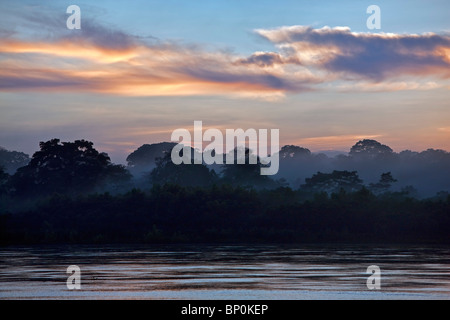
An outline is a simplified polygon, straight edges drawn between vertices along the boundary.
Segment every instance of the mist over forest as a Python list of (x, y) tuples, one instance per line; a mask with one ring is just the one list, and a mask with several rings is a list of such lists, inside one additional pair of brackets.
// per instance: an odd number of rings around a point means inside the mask
[[(420, 152), (407, 150), (396, 153), (388, 146), (374, 140), (362, 140), (353, 145), (348, 153), (329, 157), (324, 153), (313, 153), (307, 148), (291, 145), (283, 146), (279, 152), (280, 164), (278, 174), (271, 176), (260, 176), (258, 170), (262, 166), (260, 162), (254, 165), (248, 163), (249, 157), (254, 156), (251, 150), (246, 149), (246, 165), (205, 165), (175, 165), (171, 163), (170, 154), (176, 143), (168, 142), (144, 144), (126, 157), (127, 166), (113, 164), (107, 154), (97, 151), (91, 142), (83, 140), (72, 142), (60, 142), (57, 138), (49, 141), (40, 143), (40, 149), (31, 157), (23, 152), (0, 149), (0, 164), (2, 195), (31, 197), (53, 193), (70, 194), (84, 194), (92, 192), (122, 192), (134, 188), (148, 189), (154, 184), (174, 183), (183, 186), (198, 186), (203, 187), (224, 183), (259, 189), (263, 188), (270, 189), (282, 186), (307, 191), (314, 187), (315, 192), (325, 191), (330, 194), (342, 188), (352, 192), (364, 186), (376, 194), (385, 191), (405, 193), (412, 197), (425, 198), (438, 195), (442, 196), (450, 191), (450, 153), (443, 150), (430, 149)], [(383, 173), (387, 185), (381, 187)], [(316, 185), (312, 186), (310, 181), (317, 181)], [(318, 182), (319, 177), (325, 181)], [(388, 173), (390, 181), (386, 180)], [(198, 152), (192, 149), (192, 153)]]
[[(446, 151), (437, 149), (430, 149), (420, 152), (407, 150), (396, 153), (388, 146), (373, 140), (366, 139), (358, 142), (351, 148), (349, 153), (330, 156), (324, 153), (313, 153), (308, 149), (300, 146), (288, 145), (281, 147), (279, 154), (280, 159), (279, 172), (270, 178), (273, 180), (294, 189), (305, 187), (305, 180), (318, 173), (331, 173), (335, 171), (356, 171), (363, 184), (367, 186), (373, 186), (379, 182), (382, 174), (390, 172), (392, 176), (396, 181), (391, 184), (389, 191), (407, 192), (412, 196), (421, 198), (434, 196), (439, 192), (450, 192), (450, 153)], [(149, 173), (157, 167), (157, 158), (169, 153), (176, 144), (167, 142), (155, 144), (145, 144), (127, 156), (128, 170), (138, 179)], [(223, 174), (224, 166), (218, 165), (206, 166), (219, 175)], [(242, 185), (253, 184), (242, 180)], [(255, 182), (254, 187), (262, 186)], [(189, 184), (188, 180), (180, 184)], [(269, 184), (261, 184), (267, 188)], [(272, 187), (280, 184), (274, 183)]]
[[(280, 171), (274, 176), (260, 175), (263, 164), (249, 149), (242, 149), (246, 164), (233, 163), (221, 165), (189, 164), (174, 165), (170, 153), (176, 144), (167, 142), (143, 145), (127, 156), (127, 166), (112, 163), (108, 154), (96, 150), (92, 142), (84, 140), (69, 142), (53, 139), (39, 144), (39, 149), (31, 157), (18, 151), (0, 150), (0, 243), (43, 243), (180, 242), (294, 242), (341, 241), (450, 242), (450, 152), (431, 149), (421, 152), (403, 151), (396, 154), (390, 147), (373, 140), (360, 140), (352, 147), (349, 153), (330, 157), (324, 154), (316, 154), (303, 147), (288, 145), (281, 148), (279, 153)], [(253, 157), (257, 158), (253, 165), (248, 161)], [(192, 157), (197, 151), (189, 147)], [(235, 157), (241, 150), (234, 149)]]

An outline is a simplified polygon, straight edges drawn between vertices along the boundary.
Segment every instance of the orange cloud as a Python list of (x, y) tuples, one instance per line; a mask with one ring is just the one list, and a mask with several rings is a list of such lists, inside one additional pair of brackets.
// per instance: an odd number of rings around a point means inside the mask
[(56, 90), (97, 92), (122, 95), (147, 96), (220, 94), (230, 94), (255, 97), (262, 96), (269, 98), (272, 92), (277, 98), (286, 91), (300, 91), (308, 89), (308, 76), (299, 77), (295, 83), (285, 79), (285, 75), (279, 71), (267, 71), (233, 63), (235, 57), (222, 53), (213, 53), (190, 48), (164, 44), (152, 45), (134, 43), (125, 47), (113, 48), (97, 45), (89, 41), (77, 38), (70, 40), (64, 39), (53, 42), (37, 42), (6, 39), (0, 40), (0, 90), (6, 91), (29, 90), (49, 91)]
[(112, 49), (96, 46), (86, 41), (80, 40), (75, 42), (68, 40), (62, 40), (56, 43), (42, 42), (28, 42), (8, 39), (0, 40), (0, 51), (3, 53), (27, 53), (42, 54), (50, 56), (77, 58), (87, 60), (92, 60), (98, 63), (112, 63), (122, 61), (127, 61), (137, 56), (135, 50), (128, 48), (119, 50), (117, 49)]
[[(10, 38), (0, 39), (0, 91), (50, 91), (89, 92), (133, 96), (222, 95), (269, 100), (279, 100), (287, 93), (297, 93), (325, 88), (319, 84), (343, 81), (340, 85), (342, 90), (384, 91), (439, 88), (445, 85), (446, 78), (450, 77), (450, 40), (448, 36), (426, 35), (359, 34), (351, 32), (348, 28), (329, 28), (315, 29), (301, 26), (287, 27), (270, 30), (256, 30), (259, 34), (271, 41), (279, 47), (280, 52), (256, 52), (249, 57), (221, 52), (210, 52), (198, 47), (177, 45), (158, 41), (146, 42), (118, 31), (111, 31), (101, 27), (87, 25), (82, 35), (61, 37), (50, 41), (29, 41)], [(426, 75), (432, 77), (424, 84), (403, 81), (401, 77), (406, 75)]]

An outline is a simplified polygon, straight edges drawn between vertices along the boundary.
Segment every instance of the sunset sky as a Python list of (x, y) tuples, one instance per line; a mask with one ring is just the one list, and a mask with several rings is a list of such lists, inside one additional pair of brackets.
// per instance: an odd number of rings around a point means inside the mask
[[(207, 0), (185, 1), (10, 1), (1, 0), (0, 5), (0, 146), (31, 154), (38, 149), (38, 143), (53, 138), (69, 141), (84, 139), (92, 141), (98, 150), (108, 152), (115, 163), (124, 163), (126, 156), (142, 144), (169, 141), (172, 131), (178, 128), (191, 129), (195, 120), (203, 121), (204, 128), (233, 129), (280, 129), (280, 145), (294, 144), (313, 150), (347, 150), (362, 138), (374, 138), (398, 151), (407, 149), (421, 151), (430, 148), (450, 150), (450, 1), (363, 1), (237, 0), (217, 1)], [(70, 30), (66, 28), (67, 6), (77, 4), (81, 10), (81, 30)], [(373, 4), (381, 7), (381, 30), (369, 30), (366, 25), (368, 6)]]

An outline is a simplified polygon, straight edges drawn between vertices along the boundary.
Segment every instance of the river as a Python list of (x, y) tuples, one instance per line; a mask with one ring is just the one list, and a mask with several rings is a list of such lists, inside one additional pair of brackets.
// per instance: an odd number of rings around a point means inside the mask
[[(430, 246), (306, 245), (287, 246), (279, 245), (242, 245), (218, 246), (204, 245), (176, 246), (172, 245), (124, 246), (79, 245), (75, 246), (13, 246), (0, 248), (0, 299), (177, 299), (196, 300), (200, 299), (215, 300), (286, 300), (309, 299), (313, 300), (344, 299), (418, 300), (431, 299), (450, 299), (450, 247)], [(77, 265), (81, 271), (80, 276), (81, 290), (69, 290), (66, 284), (69, 275), (66, 269), (71, 265)], [(367, 280), (371, 275), (366, 268), (374, 265), (379, 267), (379, 289), (368, 290)]]

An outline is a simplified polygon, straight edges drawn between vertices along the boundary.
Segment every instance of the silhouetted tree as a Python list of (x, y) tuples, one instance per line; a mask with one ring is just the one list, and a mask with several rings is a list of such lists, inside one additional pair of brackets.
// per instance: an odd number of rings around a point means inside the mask
[(279, 153), (280, 159), (297, 159), (302, 157), (309, 156), (311, 155), (311, 151), (308, 149), (301, 147), (293, 145), (286, 145), (281, 148)]
[(438, 149), (428, 149), (425, 151), (420, 152), (418, 156), (422, 161), (426, 161), (429, 164), (444, 162), (448, 162), (450, 159), (450, 153), (444, 150)]
[(321, 192), (325, 192), (329, 194), (338, 192), (342, 189), (347, 192), (353, 192), (362, 189), (362, 181), (359, 177), (356, 171), (348, 172), (350, 171), (336, 171), (336, 170), (331, 173), (323, 173), (319, 172), (315, 174), (310, 178), (306, 178), (305, 181), (306, 183), (301, 187), (308, 191), (316, 193)]
[(4, 171), (10, 174), (14, 174), (17, 169), (28, 164), (30, 160), (29, 155), (26, 154), (22, 152), (13, 151), (9, 151), (1, 147), (0, 148), (0, 164), (4, 169)]
[(380, 181), (380, 185), (384, 186), (382, 187), (390, 188), (393, 183), (397, 182), (397, 180), (393, 178), (391, 172), (389, 172), (381, 174)]
[(370, 158), (384, 156), (388, 156), (393, 154), (393, 150), (388, 146), (382, 144), (375, 140), (365, 139), (360, 141), (359, 141), (353, 146), (351, 148), (349, 155), (353, 157), (361, 157)]
[(93, 143), (85, 140), (77, 140), (74, 142), (62, 142), (58, 139), (53, 139), (46, 142), (40, 142), (40, 151), (35, 152), (29, 164), (18, 169), (11, 179), (11, 183), (17, 194), (26, 195), (30, 195), (54, 193), (81, 193), (90, 192), (102, 184), (108, 182), (122, 182), (130, 179), (130, 175), (124, 166), (112, 164), (109, 157), (106, 153), (100, 153), (93, 147)]
[(156, 167), (156, 158), (163, 158), (166, 154), (171, 152), (172, 148), (176, 145), (176, 143), (168, 142), (163, 142), (161, 143), (149, 144), (145, 144), (140, 147), (129, 155), (126, 159), (128, 166), (128, 168), (133, 175), (137, 175), (141, 174), (145, 172), (149, 172)]
[(410, 185), (408, 185), (402, 188), (401, 189), (401, 193), (409, 197), (416, 198), (420, 197), (418, 192), (417, 189)]
[(4, 168), (1, 165), (0, 167), (0, 194), (2, 194), (6, 192), (6, 184), (9, 178), (9, 174), (5, 172)]
[(393, 183), (397, 182), (397, 180), (393, 178), (391, 172), (389, 172), (381, 174), (379, 182), (375, 183), (371, 183), (368, 188), (375, 194), (380, 194), (388, 192), (391, 187)]
[[(278, 186), (276, 182), (267, 176), (261, 174), (261, 167), (263, 166), (260, 161), (259, 157), (253, 154), (250, 149), (246, 148), (243, 150), (236, 148), (230, 151), (230, 153), (234, 154), (234, 161), (232, 164), (224, 162), (225, 163), (222, 167), (222, 181), (233, 186), (240, 186), (262, 188), (269, 188)], [(243, 163), (239, 163), (239, 157)], [(252, 163), (253, 161), (257, 163)]]
[(217, 175), (213, 170), (209, 170), (204, 164), (184, 164), (184, 163), (177, 165), (172, 162), (170, 151), (164, 155), (166, 156), (156, 159), (156, 167), (151, 171), (150, 176), (151, 182), (155, 184), (176, 184), (182, 186), (200, 186), (202, 187), (211, 185), (217, 181)]

